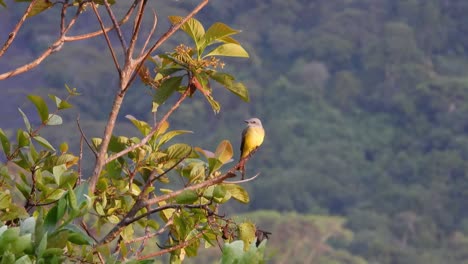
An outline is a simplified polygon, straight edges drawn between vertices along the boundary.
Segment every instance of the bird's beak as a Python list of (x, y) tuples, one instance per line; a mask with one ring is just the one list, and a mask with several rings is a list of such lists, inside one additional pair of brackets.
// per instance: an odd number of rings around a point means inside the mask
[(249, 121), (248, 120), (244, 120), (245, 123), (249, 123)]

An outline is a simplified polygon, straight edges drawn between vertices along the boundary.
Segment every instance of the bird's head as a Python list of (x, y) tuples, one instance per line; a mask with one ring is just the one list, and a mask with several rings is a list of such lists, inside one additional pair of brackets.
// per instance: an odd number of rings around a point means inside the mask
[(258, 126), (262, 127), (262, 123), (261, 123), (260, 119), (256, 118), (251, 118), (246, 120), (243, 122), (247, 123), (248, 126)]

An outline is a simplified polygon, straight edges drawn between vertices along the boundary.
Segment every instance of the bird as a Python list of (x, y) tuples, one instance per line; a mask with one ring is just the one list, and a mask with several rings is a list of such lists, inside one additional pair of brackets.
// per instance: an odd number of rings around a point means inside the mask
[[(240, 158), (240, 162), (245, 158), (253, 151), (259, 147), (263, 142), (265, 136), (265, 132), (260, 119), (256, 118), (251, 118), (244, 121), (248, 126), (243, 130), (242, 135), (242, 139), (240, 149), (241, 153)], [(242, 162), (239, 169), (242, 174), (242, 179), (244, 178), (245, 172), (245, 167)]]

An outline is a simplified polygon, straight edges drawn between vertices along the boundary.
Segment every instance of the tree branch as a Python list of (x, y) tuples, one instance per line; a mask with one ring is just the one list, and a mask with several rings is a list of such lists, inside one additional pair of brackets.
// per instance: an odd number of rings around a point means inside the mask
[(26, 10), (23, 15), (18, 22), (11, 33), (8, 35), (8, 39), (7, 40), (4, 44), (0, 50), (0, 57), (6, 52), (11, 45), (15, 38), (19, 30), (25, 21), (29, 13), (31, 12), (32, 8), (37, 1), (38, 0), (36, 0), (31, 1), (31, 2)]
[(208, 231), (205, 230), (203, 230), (201, 231), (191, 239), (180, 243), (179, 244), (154, 253), (149, 254), (138, 258), (138, 260), (142, 260), (157, 257), (155, 256), (160, 256), (162, 255), (178, 249), (184, 248), (186, 247), (203, 236), (204, 233)]
[(105, 32), (105, 27), (97, 9), (96, 5), (94, 2), (91, 4), (94, 12), (98, 20), (102, 31), (105, 37), (105, 39), (112, 57), (114, 64), (118, 72), (120, 78), (122, 76), (122, 72), (115, 53), (112, 45), (108, 35), (106, 31)]
[(123, 51), (126, 52), (128, 52), (128, 50), (126, 42), (119, 24), (112, 10), (108, 1), (109, 0), (104, 0), (104, 4), (109, 15), (117, 33), (119, 39), (121, 43)]
[[(105, 32), (103, 31), (108, 32), (114, 29), (115, 27), (116, 26), (111, 26), (102, 30), (97, 30), (97, 31), (79, 35), (75, 36), (67, 36), (64, 38), (64, 42), (70, 42), (88, 39), (94, 37), (99, 36)], [(128, 20), (133, 12), (139, 0), (134, 0), (133, 4), (132, 4), (127, 12), (124, 17), (120, 20), (118, 24), (121, 25), (125, 24)]]

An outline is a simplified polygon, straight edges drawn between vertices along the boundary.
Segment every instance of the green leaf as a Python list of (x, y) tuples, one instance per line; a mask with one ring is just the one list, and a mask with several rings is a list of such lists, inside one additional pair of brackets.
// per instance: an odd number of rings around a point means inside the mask
[(29, 234), (34, 234), (36, 223), (36, 219), (33, 217), (29, 217), (21, 221), (20, 230), (20, 235)]
[(209, 174), (210, 174), (215, 171), (222, 167), (223, 163), (224, 162), (222, 162), (216, 158), (208, 158), (208, 160)]
[(47, 0), (40, 0), (36, 1), (27, 17), (29, 18), (38, 14), (52, 7), (53, 5), (53, 3), (51, 1)]
[(10, 205), (12, 201), (11, 195), (9, 191), (7, 189), (7, 191), (0, 193), (0, 209), (7, 209)]
[(215, 152), (215, 157), (224, 164), (232, 160), (233, 153), (233, 149), (231, 143), (227, 140), (223, 140), (218, 146)]
[(48, 202), (56, 201), (62, 198), (66, 192), (65, 190), (61, 189), (51, 189), (53, 190), (49, 193), (48, 193), (46, 198), (45, 201)]
[(130, 120), (133, 124), (142, 134), (144, 136), (148, 135), (148, 134), (151, 130), (151, 128), (148, 123), (137, 119), (131, 115), (126, 115), (125, 117)]
[(58, 109), (60, 110), (69, 109), (67, 108), (71, 108), (74, 106), (67, 101), (61, 101), (59, 105), (58, 104)]
[(0, 5), (4, 7), (5, 9), (7, 7), (3, 0), (0, 0)]
[(240, 45), (240, 43), (238, 41), (231, 37), (227, 36), (227, 37), (220, 38), (219, 40), (224, 43), (231, 43), (235, 44)]
[(49, 97), (55, 102), (57, 108), (60, 110), (71, 108), (72, 106), (69, 102), (65, 101), (54, 95), (50, 94), (49, 93)]
[(239, 185), (235, 184), (225, 184), (221, 185), (224, 186), (227, 191), (232, 195), (232, 197), (242, 203), (246, 203), (245, 204), (249, 203), (250, 199), (248, 193), (244, 188)]
[(29, 145), (29, 134), (24, 131), (20, 129), (18, 129), (17, 132), (17, 137), (18, 147), (20, 148)]
[(92, 138), (91, 140), (95, 149), (99, 149), (100, 144), (102, 143), (102, 139), (100, 138)]
[[(45, 251), (47, 247), (47, 232), (45, 232), (40, 240), (40, 241), (35, 251), (36, 255), (38, 258), (42, 257), (42, 256)], [(39, 239), (41, 237), (36, 237), (36, 239)], [(49, 212), (50, 214), (50, 211)]]
[(248, 58), (249, 56), (246, 50), (240, 45), (232, 43), (227, 43), (219, 46), (214, 49), (206, 55), (202, 57), (215, 56), (222, 56), (239, 57)]
[(180, 194), (175, 197), (175, 199), (176, 203), (181, 204), (192, 204), (198, 200), (198, 195), (195, 191), (191, 190), (185, 190)]
[(59, 219), (58, 216), (58, 207), (57, 205), (48, 211), (44, 221), (44, 225), (45, 229), (49, 232), (54, 230), (57, 223)]
[(8, 156), (10, 155), (10, 143), (6, 135), (2, 129), (0, 127), (0, 139), (3, 150), (7, 157)]
[(225, 243), (222, 252), (223, 253), (221, 261), (222, 264), (230, 264), (239, 263), (239, 259), (241, 259), (243, 254), (244, 254), (243, 250), (244, 246), (244, 242), (241, 240), (237, 240), (231, 243)]
[[(190, 18), (185, 24), (181, 26), (181, 29), (189, 35), (194, 41), (198, 51), (200, 48), (203, 45), (205, 32), (203, 25), (197, 20), (193, 18)], [(183, 17), (177, 16), (169, 16), (169, 19), (173, 25), (180, 23), (183, 19)]]
[(108, 221), (112, 224), (116, 224), (120, 222), (120, 219), (115, 215), (111, 215), (107, 217)]
[(31, 127), (29, 120), (24, 112), (19, 108), (18, 109), (23, 118), (23, 120), (25, 124), (27, 131), (30, 132), (32, 130)]
[(61, 125), (63, 122), (62, 118), (58, 115), (54, 114), (49, 114), (49, 119), (48, 117), (47, 125), (51, 126), (56, 125)]
[(67, 169), (66, 165), (64, 164), (60, 164), (62, 165), (54, 166), (53, 169), (53, 175), (55, 179), (56, 184), (59, 185), (61, 184), (61, 177), (63, 174)]
[(238, 96), (242, 99), (247, 102), (249, 102), (249, 96), (247, 88), (241, 83), (237, 82), (234, 82), (234, 78), (232, 75), (224, 73), (218, 72), (212, 72), (209, 74), (210, 78), (224, 86), (230, 91)]
[(172, 93), (178, 89), (182, 81), (183, 77), (181, 76), (175, 76), (177, 77), (172, 77), (165, 80), (164, 80), (159, 88), (157, 88), (153, 99), (153, 102), (157, 104), (158, 106), (165, 102), (172, 94)]
[(213, 197), (215, 202), (219, 203), (223, 203), (227, 201), (232, 197), (230, 193), (228, 192), (227, 191), (225, 187), (221, 185), (216, 185), (213, 191)]
[(17, 264), (31, 264), (36, 263), (32, 261), (29, 255), (25, 255), (17, 259), (14, 263)]
[(170, 140), (174, 137), (182, 134), (193, 133), (192, 131), (186, 130), (172, 130), (174, 131), (170, 131), (162, 135), (160, 140), (159, 141), (159, 146), (161, 146)]
[(94, 242), (91, 237), (90, 237), (83, 231), (78, 227), (76, 225), (70, 224), (62, 228), (70, 231), (68, 238), (69, 241), (75, 244), (80, 245), (92, 245)]
[(235, 30), (231, 28), (225, 24), (219, 22), (215, 22), (206, 32), (205, 37), (205, 46), (207, 46), (211, 44), (217, 40), (221, 40), (226, 37), (232, 35), (236, 34), (240, 32), (239, 30)]
[(175, 144), (171, 146), (167, 149), (167, 154), (168, 159), (176, 159), (178, 160), (188, 156), (192, 151), (192, 147), (186, 144), (178, 143), (180, 144)]
[(55, 151), (55, 150), (51, 144), (44, 138), (43, 138), (40, 136), (35, 136), (32, 138), (38, 142), (38, 143), (44, 147), (53, 151)]
[(41, 119), (42, 123), (45, 123), (49, 117), (49, 113), (47, 105), (43, 99), (42, 98), (42, 97), (35, 95), (27, 95), (28, 99), (35, 105)]

